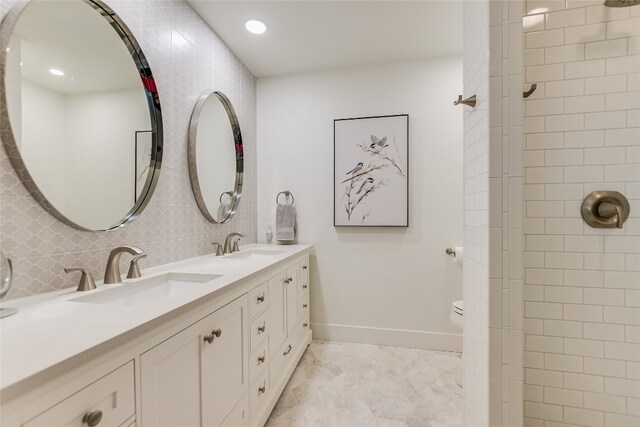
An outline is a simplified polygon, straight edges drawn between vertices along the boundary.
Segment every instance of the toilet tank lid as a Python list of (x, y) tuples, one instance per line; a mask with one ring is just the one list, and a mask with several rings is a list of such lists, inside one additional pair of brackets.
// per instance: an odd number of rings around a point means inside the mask
[(453, 309), (458, 312), (462, 313), (463, 311), (463, 300), (457, 300), (452, 303)]

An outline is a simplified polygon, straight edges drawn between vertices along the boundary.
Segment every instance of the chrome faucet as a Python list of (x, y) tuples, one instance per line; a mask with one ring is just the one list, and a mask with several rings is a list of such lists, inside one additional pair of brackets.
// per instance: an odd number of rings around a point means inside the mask
[(239, 251), (238, 239), (234, 240), (235, 237), (242, 238), (246, 237), (246, 235), (240, 232), (233, 232), (228, 234), (225, 240), (224, 247), (224, 254), (228, 254), (230, 253)]
[(125, 252), (135, 256), (145, 255), (141, 249), (135, 247), (127, 246), (123, 246), (114, 249), (111, 251), (107, 262), (104, 279), (104, 284), (108, 284), (121, 283), (122, 281), (119, 263), (121, 255)]

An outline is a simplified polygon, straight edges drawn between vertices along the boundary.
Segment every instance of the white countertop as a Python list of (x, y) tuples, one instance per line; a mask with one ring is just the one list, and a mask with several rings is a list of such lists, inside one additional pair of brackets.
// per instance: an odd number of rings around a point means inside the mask
[[(255, 244), (242, 246), (241, 253), (252, 250), (275, 250), (283, 252), (262, 260), (234, 259), (232, 255), (217, 257), (212, 254), (184, 260), (143, 270), (141, 279), (125, 279), (123, 284), (103, 285), (99, 283), (96, 291), (76, 292), (74, 287), (53, 292), (5, 302), (2, 306), (18, 308), (17, 314), (0, 320), (0, 391), (13, 386), (60, 363), (89, 351), (95, 347), (113, 340), (162, 316), (170, 313), (188, 304), (210, 296), (242, 279), (259, 272), (273, 265), (310, 249), (311, 245), (276, 245)], [(126, 306), (70, 301), (75, 298), (115, 287), (136, 286), (134, 282), (168, 272), (181, 272), (219, 274), (224, 276), (188, 290), (154, 304), (138, 306)]]

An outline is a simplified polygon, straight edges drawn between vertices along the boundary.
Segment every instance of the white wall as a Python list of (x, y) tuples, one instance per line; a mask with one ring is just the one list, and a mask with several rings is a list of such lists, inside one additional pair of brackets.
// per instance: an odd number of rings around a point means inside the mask
[[(451, 302), (461, 297), (461, 269), (444, 254), (445, 247), (462, 244), (462, 111), (451, 103), (462, 90), (462, 62), (460, 56), (428, 60), (387, 64), (315, 73), (258, 79), (258, 239), (264, 241), (265, 224), (274, 222), (276, 193), (286, 189), (294, 193), (298, 214), (298, 241), (315, 244), (316, 255), (312, 261), (312, 321), (315, 337), (329, 339), (443, 349), (460, 349), (460, 334), (449, 322)], [(410, 228), (333, 228), (333, 119), (402, 113), (410, 114), (409, 156), (410, 160), (409, 186)]]
[[(525, 103), (524, 131), (526, 142), (523, 158), (525, 170), (525, 346), (525, 421), (527, 426), (578, 425), (619, 427), (640, 425), (640, 50), (640, 6), (615, 9), (604, 7), (600, 1), (561, 2), (549, 1), (526, 1), (524, 61), (527, 83), (538, 83), (538, 89)], [(593, 229), (582, 221), (580, 209), (583, 198), (593, 190), (616, 190), (626, 195), (631, 205), (631, 214), (623, 229)]]

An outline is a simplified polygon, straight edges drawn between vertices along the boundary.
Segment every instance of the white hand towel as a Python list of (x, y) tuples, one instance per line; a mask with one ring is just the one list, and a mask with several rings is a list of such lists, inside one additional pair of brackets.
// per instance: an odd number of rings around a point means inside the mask
[(276, 211), (276, 225), (275, 223), (276, 231), (275, 236), (277, 241), (294, 241), (295, 231), (296, 209), (293, 204), (278, 204)]

